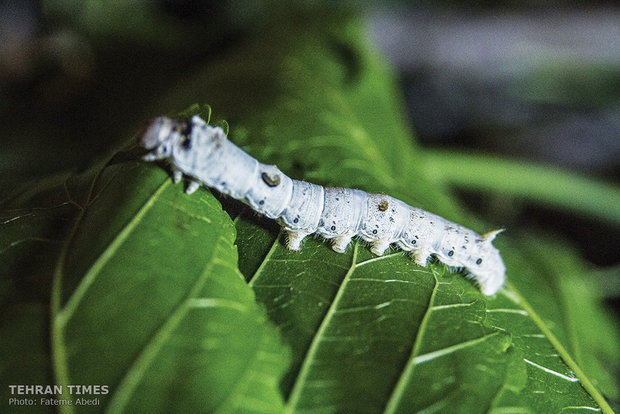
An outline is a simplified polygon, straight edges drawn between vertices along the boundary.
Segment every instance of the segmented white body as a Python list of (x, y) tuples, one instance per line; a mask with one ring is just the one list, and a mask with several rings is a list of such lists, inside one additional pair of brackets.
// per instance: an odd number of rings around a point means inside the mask
[(490, 243), (500, 230), (481, 235), (462, 226), (384, 194), (371, 194), (355, 189), (326, 187), (289, 178), (275, 166), (262, 164), (228, 140), (223, 130), (209, 125), (198, 116), (194, 116), (189, 123), (176, 121), (165, 117), (156, 118), (140, 138), (140, 145), (150, 151), (143, 159), (149, 161), (168, 159), (172, 168), (175, 182), (179, 182), (184, 175), (191, 178), (186, 193), (191, 194), (202, 184), (242, 201), (259, 213), (278, 221), (288, 234), (287, 248), (299, 251), (302, 240), (313, 232), (333, 241), (332, 249), (342, 254), (354, 236), (371, 243), (371, 252), (380, 256), (393, 244), (412, 254), (417, 265), (426, 266), (431, 255), (435, 255), (448, 266), (466, 269), (474, 278), (485, 295), (494, 295), (504, 282), (505, 268), (498, 250)]

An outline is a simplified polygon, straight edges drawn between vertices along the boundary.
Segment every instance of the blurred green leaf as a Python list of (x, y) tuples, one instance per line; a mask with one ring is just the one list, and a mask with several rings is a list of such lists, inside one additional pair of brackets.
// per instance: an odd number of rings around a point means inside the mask
[(527, 85), (524, 90), (516, 92), (531, 100), (568, 106), (587, 108), (597, 108), (614, 107), (618, 105), (618, 97), (620, 93), (620, 71), (617, 65), (600, 63), (587, 65), (577, 64), (569, 59), (565, 61), (550, 60), (541, 69), (531, 73), (523, 84)]
[(481, 155), (459, 153), (452, 151), (425, 151), (424, 160), (427, 172), (439, 182), (464, 188), (484, 191), (510, 197), (525, 199), (536, 203), (579, 213), (604, 220), (620, 228), (620, 188), (612, 184), (588, 178), (578, 174), (551, 167)]
[(164, 9), (154, 2), (142, 0), (127, 1), (121, 0), (98, 1), (94, 0), (79, 1), (71, 0), (44, 0), (42, 4), (45, 15), (49, 18), (58, 20), (75, 28), (88, 35), (89, 39), (97, 43), (132, 42), (144, 47), (158, 47), (175, 50), (196, 45), (188, 44), (195, 36), (197, 31), (208, 33), (206, 25), (180, 25), (175, 16), (164, 13)]

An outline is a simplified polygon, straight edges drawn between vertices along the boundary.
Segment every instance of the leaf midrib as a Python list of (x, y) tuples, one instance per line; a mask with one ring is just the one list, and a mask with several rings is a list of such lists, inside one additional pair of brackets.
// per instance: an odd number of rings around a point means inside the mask
[(192, 287), (184, 300), (182, 300), (166, 320), (162, 323), (161, 327), (153, 334), (148, 342), (143, 346), (142, 350), (131, 365), (127, 368), (126, 373), (119, 382), (114, 393), (113, 393), (105, 410), (106, 413), (115, 413), (122, 412), (125, 408), (131, 396), (137, 387), (145, 372), (149, 367), (162, 347), (178, 326), (192, 307), (190, 305), (193, 299), (196, 299), (212, 272), (213, 267), (218, 264), (229, 266), (231, 265), (221, 260), (216, 257), (220, 244), (225, 238), (225, 234), (220, 234), (215, 241), (215, 247), (211, 256), (206, 262), (204, 269)]
[[(92, 284), (96, 277), (118, 247), (115, 243), (119, 244), (125, 240), (138, 223), (137, 218), (141, 220), (145, 213), (154, 203), (162, 191), (169, 185), (169, 181), (165, 180), (154, 193), (150, 195), (145, 203), (120, 233), (118, 233), (86, 274), (70, 297), (65, 306), (61, 307), (64, 272), (65, 264), (69, 249), (85, 216), (92, 199), (95, 186), (105, 167), (94, 176), (87, 194), (85, 207), (73, 201), (74, 205), (79, 208), (79, 212), (61, 250), (54, 271), (50, 304), (51, 340), (52, 364), (57, 384), (69, 384), (70, 382), (65, 342), (63, 333), (67, 322), (88, 289)], [(73, 406), (62, 405), (59, 410), (64, 413), (74, 413)], [(66, 387), (63, 387), (62, 398), (70, 398), (66, 393)], [(65, 189), (68, 199), (72, 200), (65, 181)], [(122, 241), (118, 242), (120, 236), (123, 235)]]
[(349, 281), (356, 268), (356, 264), (359, 244), (355, 242), (350, 267), (342, 281), (336, 295), (333, 300), (319, 327), (305, 356), (300, 370), (295, 379), (295, 382), (290, 395), (286, 403), (284, 413), (289, 414), (293, 413), (303, 390), (303, 384), (309, 372), (313, 360), (318, 350), (318, 348), (325, 331), (329, 325), (331, 320), (342, 297)]
[[(64, 180), (63, 187), (69, 204), (76, 206), (79, 210), (74, 223), (69, 232), (65, 242), (59, 253), (59, 256), (54, 269), (52, 280), (52, 285), (50, 299), (50, 343), (53, 374), (57, 384), (69, 384), (69, 379), (68, 368), (65, 351), (66, 347), (64, 342), (63, 329), (59, 325), (57, 316), (61, 309), (63, 273), (69, 248), (86, 213), (86, 207), (91, 199), (93, 194), (95, 185), (103, 171), (103, 167), (97, 173), (93, 179), (88, 190), (86, 206), (82, 206), (78, 203), (74, 201), (68, 188), (68, 177)], [(67, 405), (60, 405), (60, 412), (67, 413), (74, 413), (73, 406)], [(68, 396), (66, 387), (62, 387), (63, 391), (60, 397), (67, 400)]]
[(88, 290), (107, 263), (114, 255), (134, 230), (140, 223), (148, 211), (155, 203), (161, 194), (169, 185), (167, 178), (147, 200), (131, 219), (106, 247), (86, 273), (82, 278), (80, 282), (63, 307), (59, 311), (56, 317), (61, 328), (64, 328), (82, 300)]
[(431, 268), (435, 283), (424, 315), (413, 344), (411, 353), (405, 366), (401, 373), (385, 406), (384, 413), (391, 413), (395, 412), (405, 390), (407, 380), (416, 364), (415, 359), (419, 352), (423, 335), (427, 326), (429, 317), (432, 311), (435, 298), (439, 283), (435, 271)]

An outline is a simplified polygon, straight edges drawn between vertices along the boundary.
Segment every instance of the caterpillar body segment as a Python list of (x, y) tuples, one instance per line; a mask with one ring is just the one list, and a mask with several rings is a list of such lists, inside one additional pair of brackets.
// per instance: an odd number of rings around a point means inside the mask
[(432, 254), (448, 266), (466, 269), (486, 296), (495, 294), (504, 283), (505, 267), (498, 250), (491, 243), (500, 230), (481, 235), (460, 225), (386, 195), (368, 193), (357, 189), (326, 187), (290, 178), (273, 165), (262, 164), (228, 140), (222, 128), (210, 126), (197, 115), (188, 122), (182, 122), (163, 117), (155, 118), (139, 139), (139, 144), (149, 152), (142, 158), (147, 161), (165, 160), (170, 163), (175, 184), (185, 176), (190, 179), (186, 192), (191, 195), (202, 184), (245, 203), (259, 213), (278, 221), (287, 233), (287, 248), (298, 251), (305, 236), (315, 233), (332, 242), (332, 250), (343, 254), (353, 237), (358, 237), (370, 243), (370, 252), (380, 256), (392, 245), (396, 245), (411, 255), (417, 265), (426, 266)]

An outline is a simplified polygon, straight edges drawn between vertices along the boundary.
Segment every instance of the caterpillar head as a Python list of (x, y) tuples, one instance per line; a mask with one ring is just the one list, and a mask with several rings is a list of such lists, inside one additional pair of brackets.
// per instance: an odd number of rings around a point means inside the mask
[(142, 157), (146, 161), (152, 161), (171, 157), (173, 146), (181, 139), (183, 132), (187, 127), (185, 123), (176, 121), (165, 117), (158, 117), (153, 119), (145, 131), (139, 138), (139, 145), (150, 152)]
[(494, 295), (501, 287), (504, 283), (505, 279), (505, 266), (498, 250), (491, 244), (496, 235), (504, 230), (497, 230), (481, 235), (479, 240), (476, 241), (477, 247), (477, 251), (471, 259), (472, 262), (466, 266), (467, 270), (474, 276), (476, 282), (478, 283), (483, 294), (489, 296)]

